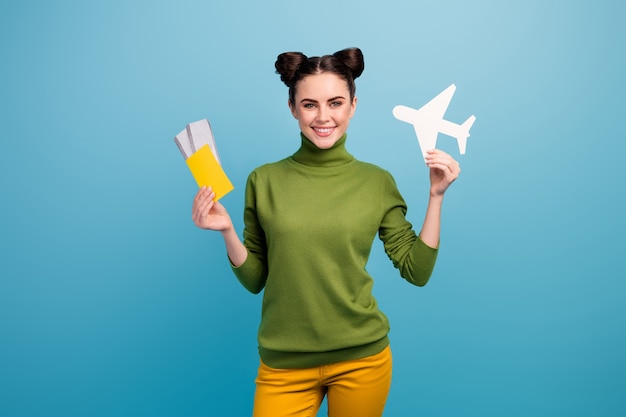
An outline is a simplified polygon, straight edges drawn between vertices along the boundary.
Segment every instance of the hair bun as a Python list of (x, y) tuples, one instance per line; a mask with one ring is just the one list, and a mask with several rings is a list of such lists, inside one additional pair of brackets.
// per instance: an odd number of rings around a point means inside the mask
[(280, 75), (280, 79), (289, 87), (293, 86), (292, 85), (292, 80), (296, 72), (302, 63), (308, 59), (307, 56), (300, 52), (286, 52), (280, 54), (277, 58), (275, 65), (276, 73)]
[(326, 73), (330, 73), (334, 74), (346, 82), (350, 95), (350, 100), (354, 99), (356, 88), (354, 80), (361, 75), (364, 70), (364, 61), (362, 52), (359, 48), (354, 47), (341, 50), (331, 55), (308, 57), (300, 52), (286, 52), (278, 55), (275, 65), (276, 73), (280, 75), (281, 81), (285, 83), (289, 89), (289, 101), (293, 104), (295, 99), (296, 91), (296, 87), (299, 81), (308, 76), (316, 74)]
[(364, 70), (364, 58), (362, 52), (359, 48), (353, 47), (351, 48), (347, 48), (334, 53), (333, 56), (343, 62), (350, 70), (354, 79), (358, 78), (362, 74)]

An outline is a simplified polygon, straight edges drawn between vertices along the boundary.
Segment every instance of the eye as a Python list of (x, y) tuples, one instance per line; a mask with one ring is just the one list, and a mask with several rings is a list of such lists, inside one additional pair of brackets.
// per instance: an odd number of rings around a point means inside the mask
[(338, 107), (342, 105), (344, 103), (341, 101), (337, 100), (330, 102), (331, 107)]
[(315, 108), (315, 104), (313, 103), (304, 103), (303, 106), (305, 109), (311, 109)]

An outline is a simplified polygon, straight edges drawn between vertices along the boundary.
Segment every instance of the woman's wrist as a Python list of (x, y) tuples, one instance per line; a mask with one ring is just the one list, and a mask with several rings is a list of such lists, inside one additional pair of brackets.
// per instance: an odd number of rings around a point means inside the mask
[(431, 201), (443, 201), (444, 195), (445, 194), (432, 189), (430, 190), (430, 194), (429, 196)]

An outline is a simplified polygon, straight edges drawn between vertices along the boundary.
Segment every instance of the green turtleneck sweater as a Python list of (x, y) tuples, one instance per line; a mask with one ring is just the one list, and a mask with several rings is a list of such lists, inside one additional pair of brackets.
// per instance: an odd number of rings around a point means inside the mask
[(389, 322), (371, 293), (373, 281), (366, 268), (373, 241), (378, 233), (387, 254), (403, 278), (416, 285), (426, 285), (434, 267), (437, 251), (421, 241), (405, 218), (406, 206), (391, 175), (377, 166), (356, 160), (345, 148), (346, 136), (342, 137), (331, 149), (321, 150), (303, 136), (299, 151), (286, 159), (259, 167), (250, 174), (246, 188), (244, 218), (244, 243), (249, 253), (243, 265), (232, 268), (243, 286), (255, 294), (264, 289), (261, 320), (258, 337), (260, 356), (264, 363), (275, 368), (304, 368), (364, 357), (378, 353), (388, 345)]

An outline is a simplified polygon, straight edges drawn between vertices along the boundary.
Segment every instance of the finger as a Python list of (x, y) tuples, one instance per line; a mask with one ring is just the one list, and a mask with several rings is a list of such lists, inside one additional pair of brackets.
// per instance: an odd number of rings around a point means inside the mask
[(429, 168), (439, 171), (443, 176), (446, 180), (446, 181), (450, 183), (454, 181), (458, 176), (460, 169), (455, 167), (455, 165), (442, 164), (438, 163), (429, 164)]
[(437, 166), (440, 167), (444, 167), (448, 169), (453, 170), (457, 167), (458, 167), (458, 163), (454, 160), (453, 159), (441, 158), (434, 158), (426, 161), (426, 163), (429, 167), (433, 167)]
[(433, 154), (428, 156), (426, 160), (426, 164), (430, 167), (434, 167), (436, 165), (445, 165), (449, 170), (454, 172), (456, 171), (460, 171), (460, 166), (458, 162), (454, 159), (448, 155), (444, 153), (440, 154)]
[(205, 196), (207, 189), (205, 186), (202, 186), (198, 191), (195, 196), (194, 199), (194, 205), (197, 201), (198, 202)]
[(433, 148), (433, 149), (428, 150), (426, 153), (427, 156), (437, 156), (446, 157), (452, 159), (453, 159), (451, 155), (448, 153), (440, 149)]
[(194, 214), (199, 221), (202, 222), (205, 218), (209, 216), (213, 207), (214, 203), (214, 201), (210, 200), (206, 200), (206, 201), (199, 205), (197, 209)]
[(207, 203), (213, 199), (215, 195), (212, 191), (212, 187), (202, 187), (197, 193), (193, 203), (192, 210), (194, 210), (197, 208), (203, 208)]
[(207, 205), (204, 211), (203, 210), (203, 215), (204, 217), (208, 216), (215, 203), (212, 199)]
[(197, 193), (192, 206), (192, 220), (197, 224), (208, 210), (207, 211), (207, 206), (212, 200), (212, 191), (210, 187), (202, 187)]
[(433, 150), (427, 152), (426, 157), (427, 160), (438, 160), (455, 161), (453, 157), (445, 152), (442, 151), (437, 149), (433, 149)]
[(450, 174), (452, 172), (448, 166), (449, 165), (438, 163), (430, 163), (426, 165), (429, 167), (427, 168), (438, 171), (442, 174), (446, 176)]
[(437, 154), (429, 154), (425, 159), (425, 164), (431, 166), (429, 165), (436, 164), (436, 163), (441, 164), (446, 162), (445, 158)]

